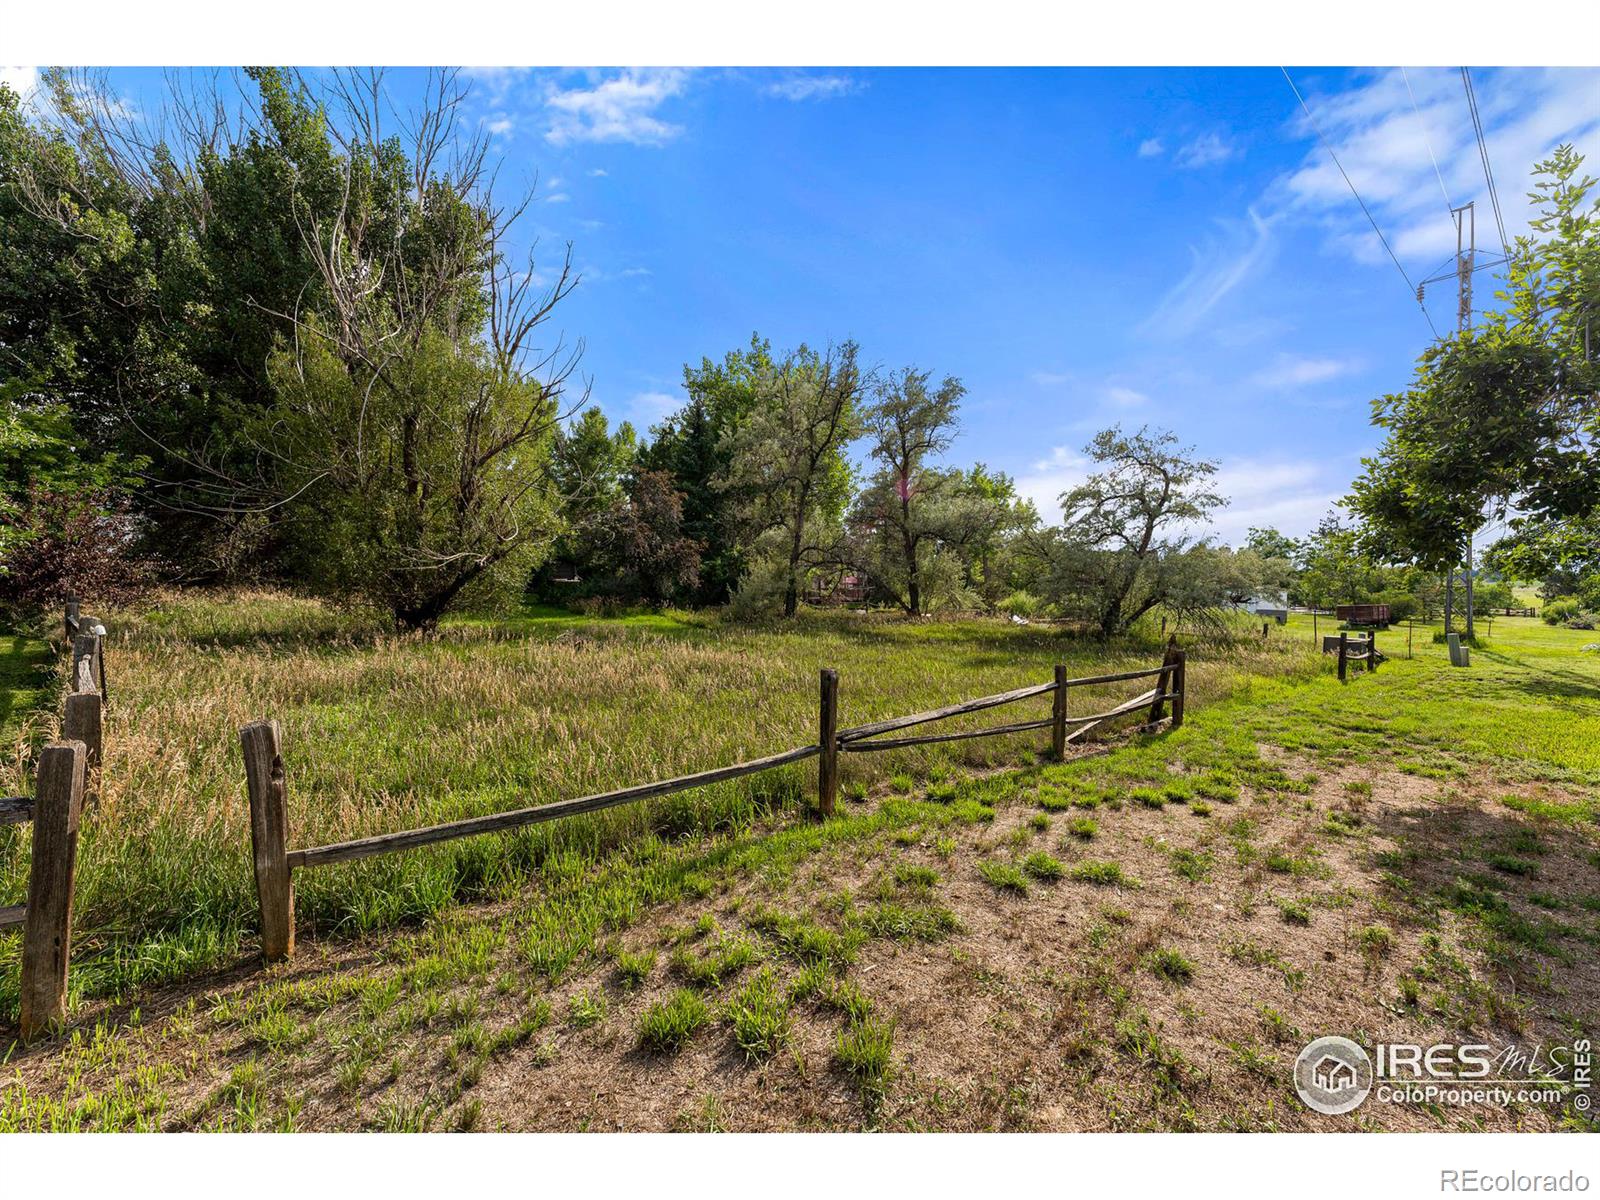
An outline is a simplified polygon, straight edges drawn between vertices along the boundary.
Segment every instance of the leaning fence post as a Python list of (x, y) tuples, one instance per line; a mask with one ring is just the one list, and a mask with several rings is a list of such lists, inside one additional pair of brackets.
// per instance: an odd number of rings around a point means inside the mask
[(1171, 727), (1175, 729), (1183, 726), (1186, 688), (1186, 652), (1180, 649), (1175, 651), (1175, 662), (1172, 680), (1173, 684), (1172, 714)]
[(64, 641), (71, 646), (78, 631), (80, 611), (80, 601), (74, 597), (70, 597), (65, 601), (64, 612)]
[(1055, 690), (1053, 696), (1051, 745), (1053, 758), (1057, 761), (1063, 760), (1065, 756), (1068, 691), (1067, 669), (1064, 664), (1057, 664), (1054, 669)]
[(294, 949), (293, 880), (287, 861), (288, 832), (285, 773), (281, 756), (281, 729), (276, 721), (256, 721), (242, 728), (240, 734), (250, 806), (254, 869), (261, 912), (262, 953), (269, 962), (290, 957)]
[(1347, 666), (1348, 640), (1346, 631), (1341, 631), (1339, 635), (1337, 657), (1337, 674), (1340, 682), (1347, 682)]
[(838, 674), (836, 670), (824, 667), (820, 674), (818, 801), (820, 812), (824, 817), (833, 816), (837, 796), (838, 784), (837, 699)]
[(32, 860), (24, 929), (20, 1006), (20, 1033), (25, 1041), (65, 1020), (77, 843), (83, 791), (86, 751), (81, 742), (59, 741), (44, 747), (39, 760), (33, 821)]

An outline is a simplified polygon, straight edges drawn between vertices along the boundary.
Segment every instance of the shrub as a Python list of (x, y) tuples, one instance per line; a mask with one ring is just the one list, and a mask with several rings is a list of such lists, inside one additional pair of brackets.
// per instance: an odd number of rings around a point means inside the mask
[(1002, 613), (1029, 618), (1037, 617), (1044, 609), (1044, 602), (1038, 597), (1024, 590), (1017, 590), (996, 603), (997, 610)]
[(71, 593), (92, 603), (123, 605), (137, 600), (152, 584), (152, 564), (135, 556), (133, 549), (137, 527), (126, 498), (108, 488), (65, 493), (34, 486), (17, 502), (0, 497), (0, 608), (0, 612), (20, 615), (59, 604)]
[(1581, 611), (1581, 603), (1574, 597), (1564, 597), (1546, 603), (1541, 610), (1541, 617), (1546, 624), (1557, 625), (1571, 618), (1577, 617)]

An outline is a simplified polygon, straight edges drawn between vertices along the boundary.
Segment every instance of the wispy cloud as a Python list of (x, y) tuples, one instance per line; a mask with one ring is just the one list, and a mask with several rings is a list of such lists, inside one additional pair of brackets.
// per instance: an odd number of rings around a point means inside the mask
[(1230, 501), (1227, 507), (1213, 514), (1209, 527), (1193, 532), (1210, 534), (1216, 540), (1236, 547), (1242, 545), (1251, 527), (1274, 527), (1293, 537), (1306, 533), (1344, 494), (1335, 484), (1341, 473), (1348, 475), (1351, 465), (1311, 460), (1224, 459), (1211, 482), (1215, 490)]
[(607, 177), (609, 173), (605, 168), (591, 168), (586, 173), (587, 177), (598, 178)]
[(851, 77), (836, 75), (794, 75), (768, 84), (763, 90), (768, 95), (791, 101), (802, 101), (835, 98), (860, 90), (864, 85)]
[(1137, 152), (1139, 157), (1144, 158), (1159, 157), (1165, 150), (1164, 144), (1160, 138), (1153, 137), (1144, 140), (1139, 144)]
[(1071, 372), (1050, 371), (1042, 370), (1033, 372), (1029, 376), (1031, 382), (1043, 387), (1055, 387), (1071, 382), (1075, 377)]
[(1144, 334), (1184, 335), (1193, 332), (1207, 314), (1262, 266), (1272, 254), (1273, 238), (1270, 224), (1252, 208), (1246, 222), (1218, 221), (1214, 238), (1204, 245), (1191, 248), (1191, 268), (1184, 278), (1165, 295), (1155, 310), (1139, 327)]
[(1175, 153), (1174, 162), (1180, 168), (1193, 169), (1222, 163), (1240, 156), (1242, 152), (1237, 143), (1215, 132), (1209, 132), (1189, 141)]
[(503, 137), (509, 135), (516, 125), (511, 117), (503, 113), (494, 113), (485, 122), (485, 128), (492, 136)]
[(1117, 408), (1125, 409), (1143, 406), (1149, 402), (1149, 397), (1142, 392), (1123, 386), (1109, 386), (1103, 393), (1104, 400), (1110, 405)]
[[(1315, 120), (1401, 260), (1426, 272), (1455, 251), (1455, 233), (1446, 205), (1477, 201), (1479, 247), (1498, 244), (1460, 72), (1454, 68), (1407, 68), (1374, 72), (1355, 87), (1324, 93), (1298, 79)], [(1561, 142), (1571, 142), (1593, 162), (1600, 153), (1600, 68), (1529, 70), (1482, 69), (1472, 73), (1509, 239), (1525, 231), (1532, 211), (1524, 195), (1529, 169)], [(1386, 256), (1309, 121), (1297, 109), (1291, 130), (1310, 144), (1300, 165), (1279, 180), (1275, 189), (1283, 203), (1323, 223), (1330, 247), (1366, 262), (1382, 262)]]
[(1350, 374), (1359, 369), (1361, 364), (1357, 361), (1331, 358), (1313, 358), (1280, 353), (1270, 365), (1255, 373), (1250, 381), (1260, 387), (1271, 389), (1289, 389), (1303, 387), (1325, 382)]
[(564, 89), (553, 86), (544, 98), (550, 124), (544, 135), (547, 142), (558, 146), (582, 142), (619, 142), (657, 146), (681, 134), (683, 126), (666, 121), (656, 113), (668, 101), (682, 94), (688, 85), (689, 71), (678, 68), (627, 69), (590, 86)]
[(1086, 479), (1092, 470), (1092, 465), (1086, 457), (1070, 447), (1058, 446), (1053, 449), (1048, 457), (1034, 462), (1029, 469), (1018, 474), (1015, 480), (1015, 488), (1020, 496), (1033, 502), (1041, 517), (1047, 523), (1059, 523), (1061, 519), (1060, 496)]
[(681, 405), (681, 398), (667, 392), (655, 391), (643, 391), (634, 394), (623, 406), (622, 418), (631, 422), (639, 431), (647, 430), (673, 414)]

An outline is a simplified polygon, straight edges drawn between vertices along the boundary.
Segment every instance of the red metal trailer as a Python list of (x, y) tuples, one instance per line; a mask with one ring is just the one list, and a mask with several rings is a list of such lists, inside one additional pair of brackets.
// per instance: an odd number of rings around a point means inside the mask
[(1347, 624), (1358, 625), (1387, 626), (1390, 621), (1390, 610), (1388, 604), (1353, 604), (1335, 606), (1336, 617)]

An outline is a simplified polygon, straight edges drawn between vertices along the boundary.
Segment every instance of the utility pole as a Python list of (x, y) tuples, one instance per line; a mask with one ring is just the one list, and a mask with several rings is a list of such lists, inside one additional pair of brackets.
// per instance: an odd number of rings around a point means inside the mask
[[(1457, 230), (1457, 249), (1453, 271), (1430, 277), (1417, 287), (1417, 297), (1419, 304), (1423, 301), (1425, 287), (1429, 283), (1441, 281), (1454, 274), (1458, 288), (1457, 321), (1458, 335), (1470, 332), (1472, 324), (1473, 275), (1478, 268), (1476, 250), (1475, 201), (1450, 209)], [(1474, 616), (1473, 593), (1474, 584), (1472, 530), (1469, 534), (1466, 546), (1466, 567), (1463, 577), (1465, 598), (1466, 635), (1470, 641), (1474, 634)], [(1445, 627), (1448, 633), (1452, 623), (1454, 569), (1446, 583)], [(1486, 261), (1486, 267), (1506, 259)]]

